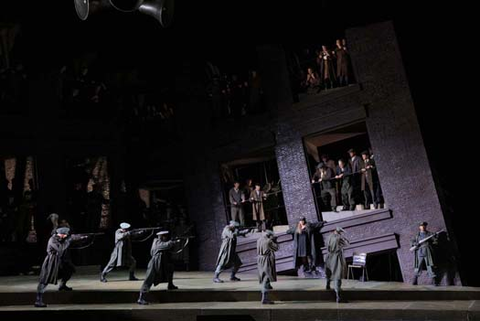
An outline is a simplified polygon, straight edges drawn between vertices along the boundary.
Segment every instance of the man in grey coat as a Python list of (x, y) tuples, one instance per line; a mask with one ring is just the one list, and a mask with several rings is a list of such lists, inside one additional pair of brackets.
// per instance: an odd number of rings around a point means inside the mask
[(326, 289), (329, 290), (330, 288), (330, 283), (333, 279), (334, 283), (334, 289), (336, 293), (336, 299), (337, 303), (343, 303), (348, 302), (341, 297), (341, 281), (345, 273), (346, 264), (345, 259), (343, 255), (343, 251), (344, 247), (348, 245), (349, 241), (343, 236), (344, 229), (340, 227), (336, 227), (335, 231), (330, 235), (327, 241), (327, 256), (325, 261), (326, 275)]
[[(434, 269), (435, 264), (434, 263), (433, 246), (438, 243), (438, 239), (436, 235), (431, 236), (435, 234), (427, 230), (428, 222), (423, 222), (419, 224), (419, 231), (415, 237), (411, 240), (411, 246), (415, 246), (417, 247), (414, 252), (415, 253), (414, 270), (415, 274), (412, 282), (413, 286), (418, 284), (418, 278), (421, 274), (423, 269), (426, 268), (428, 276), (432, 279), (432, 283), (435, 285), (439, 284), (436, 278), (436, 275)], [(420, 240), (433, 236), (427, 241), (426, 241), (419, 245)]]
[(240, 281), (240, 279), (236, 277), (236, 273), (242, 264), (242, 262), (236, 252), (237, 236), (244, 236), (248, 234), (249, 230), (244, 230), (242, 231), (238, 230), (239, 223), (232, 220), (223, 230), (221, 238), (222, 238), (222, 242), (216, 264), (216, 268), (215, 273), (213, 280), (216, 283), (224, 283), (219, 277), (220, 273), (225, 270), (231, 268), (232, 270), (230, 280), (233, 281)]
[(44, 307), (48, 306), (43, 301), (43, 295), (48, 284), (57, 284), (58, 280), (60, 279), (59, 291), (70, 291), (73, 289), (65, 285), (75, 271), (75, 267), (71, 261), (69, 253), (69, 248), (74, 243), (89, 238), (89, 236), (79, 235), (70, 235), (70, 229), (66, 227), (56, 228), (55, 233), (49, 239), (47, 247), (47, 254), (42, 265), (40, 274), (36, 300), (34, 306), (37, 307)]
[(239, 189), (240, 183), (237, 181), (234, 182), (234, 187), (230, 189), (229, 194), (229, 199), (231, 211), (231, 219), (235, 221), (239, 221), (241, 226), (245, 226), (245, 218), (243, 206), (245, 202), (245, 196), (242, 190)]
[(135, 270), (136, 266), (136, 261), (132, 255), (132, 249), (131, 238), (138, 235), (144, 231), (128, 231), (131, 226), (130, 224), (125, 222), (120, 224), (120, 228), (116, 230), (115, 235), (115, 246), (111, 254), (110, 260), (106, 266), (101, 274), (100, 281), (105, 283), (107, 282), (106, 275), (110, 272), (116, 267), (127, 266), (129, 267), (129, 280), (133, 281), (138, 280), (134, 275)]
[(146, 294), (149, 292), (152, 285), (156, 286), (161, 283), (168, 282), (168, 290), (172, 290), (179, 289), (173, 283), (174, 266), (171, 257), (171, 252), (174, 246), (181, 241), (180, 239), (174, 240), (169, 240), (169, 231), (160, 231), (157, 235), (158, 237), (153, 241), (151, 251), (151, 258), (148, 264), (145, 279), (142, 285), (137, 303), (143, 305), (147, 305)]
[(257, 265), (259, 277), (259, 282), (262, 286), (262, 295), (261, 304), (273, 304), (275, 303), (268, 298), (268, 292), (272, 289), (271, 282), (276, 282), (277, 278), (276, 271), (275, 252), (279, 249), (274, 232), (270, 230), (266, 230), (262, 235), (257, 241)]

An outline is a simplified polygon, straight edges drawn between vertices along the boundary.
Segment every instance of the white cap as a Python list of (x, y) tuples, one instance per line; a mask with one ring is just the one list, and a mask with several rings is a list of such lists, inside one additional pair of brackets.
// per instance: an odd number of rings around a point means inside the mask
[(169, 231), (161, 231), (157, 233), (155, 234), (157, 235), (164, 235), (169, 234)]
[(128, 223), (124, 222), (120, 224), (120, 228), (123, 229), (127, 229), (131, 227), (132, 226)]

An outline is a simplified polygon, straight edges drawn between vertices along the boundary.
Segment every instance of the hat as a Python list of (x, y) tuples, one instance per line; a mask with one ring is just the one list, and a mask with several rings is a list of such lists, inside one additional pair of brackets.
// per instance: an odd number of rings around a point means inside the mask
[(347, 151), (348, 153), (352, 153), (356, 151), (352, 148)]
[(318, 169), (322, 168), (325, 164), (322, 162), (318, 163), (319, 164), (315, 167)]
[(56, 231), (57, 234), (69, 234), (70, 230), (68, 227), (60, 227), (62, 228), (57, 228)]
[(47, 218), (47, 220), (51, 219), (58, 220), (59, 216), (57, 213), (51, 213)]
[(301, 216), (299, 219), (299, 221), (305, 221), (306, 223), (306, 217), (305, 216)]
[(345, 231), (342, 227), (338, 226), (335, 228), (335, 231), (338, 233), (344, 233)]
[(362, 152), (361, 155), (370, 155), (369, 151), (366, 150)]
[(229, 225), (236, 227), (238, 227), (240, 225), (237, 221), (233, 220), (232, 219), (229, 223)]
[(169, 234), (169, 231), (161, 231), (157, 233), (155, 234), (157, 235), (164, 235)]
[(120, 224), (120, 228), (123, 229), (127, 229), (131, 227), (132, 226), (128, 223), (124, 222)]
[(426, 222), (422, 222), (418, 225), (421, 226), (426, 226), (429, 224)]

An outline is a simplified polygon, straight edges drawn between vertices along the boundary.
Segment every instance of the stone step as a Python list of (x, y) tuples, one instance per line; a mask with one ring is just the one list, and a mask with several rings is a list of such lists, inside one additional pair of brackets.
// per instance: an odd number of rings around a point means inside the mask
[[(480, 291), (453, 291), (446, 287), (437, 288), (432, 286), (431, 290), (384, 290), (344, 289), (344, 295), (348, 300), (355, 301), (373, 300), (378, 301), (453, 301), (480, 300)], [(220, 288), (215, 290), (193, 290), (195, 289), (169, 291), (162, 289), (155, 289), (149, 293), (149, 297), (152, 302), (163, 303), (175, 303), (214, 302), (228, 302), (259, 301), (261, 295), (259, 290), (224, 290)], [(132, 303), (138, 298), (139, 290), (76, 290), (69, 292), (60, 292), (52, 289), (44, 294), (45, 302), (53, 304), (78, 304), (82, 305), (99, 304)], [(273, 299), (287, 302), (294, 301), (323, 301), (330, 302), (334, 300), (334, 292), (325, 290), (296, 290), (273, 290), (270, 295)], [(29, 305), (35, 300), (35, 291), (16, 293), (6, 292), (0, 293), (0, 306)]]
[(35, 308), (31, 305), (21, 306), (8, 306), (0, 307), (0, 317), (2, 321), (18, 320), (51, 319), (59, 319), (71, 321), (82, 320), (100, 321), (122, 320), (203, 321), (225, 320), (232, 321), (252, 321), (333, 320), (347, 320), (351, 321), (362, 320), (446, 320), (454, 321), (461, 320), (480, 320), (480, 301), (419, 301), (412, 300), (399, 302), (395, 301), (387, 304), (383, 301), (359, 301), (340, 304), (318, 301), (304, 301), (286, 302), (278, 301), (273, 305), (263, 305), (258, 302), (236, 302), (178, 303), (151, 304), (147, 306), (141, 306), (134, 303), (124, 304), (60, 305), (50, 305), (46, 308)]

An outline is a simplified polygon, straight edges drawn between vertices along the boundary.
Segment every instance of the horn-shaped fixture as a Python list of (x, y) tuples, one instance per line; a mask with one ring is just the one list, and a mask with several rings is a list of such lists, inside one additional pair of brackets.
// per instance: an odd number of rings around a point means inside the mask
[(137, 10), (153, 17), (164, 27), (168, 27), (171, 23), (173, 19), (174, 7), (174, 0), (74, 0), (75, 9), (78, 16), (81, 20), (86, 20), (90, 13), (94, 13), (112, 7), (119, 11), (126, 12), (133, 12)]
[(141, 6), (144, 1), (145, 0), (110, 0), (110, 4), (116, 9), (123, 12), (131, 12), (135, 11)]
[(81, 20), (85, 20), (88, 18), (89, 12), (89, 0), (74, 0), (75, 9), (78, 16)]
[(155, 18), (164, 27), (168, 27), (171, 23), (173, 19), (174, 7), (174, 0), (146, 0), (139, 6), (138, 10), (143, 13), (151, 16)]

